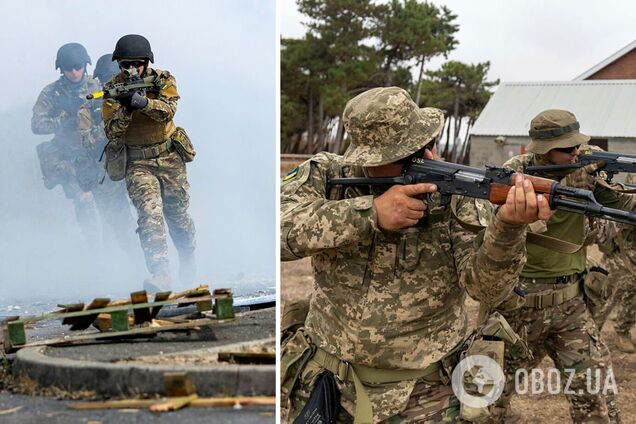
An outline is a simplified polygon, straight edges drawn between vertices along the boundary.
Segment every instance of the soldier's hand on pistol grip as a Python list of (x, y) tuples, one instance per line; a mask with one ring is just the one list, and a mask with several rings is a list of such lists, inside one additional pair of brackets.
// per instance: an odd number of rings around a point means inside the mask
[(502, 221), (509, 224), (528, 224), (540, 220), (546, 221), (551, 217), (554, 212), (550, 209), (547, 198), (542, 194), (536, 194), (530, 179), (517, 177), (514, 186), (510, 188), (505, 204), (500, 207), (497, 212), (498, 218)]
[(560, 181), (561, 184), (576, 188), (588, 190), (593, 190), (596, 183), (596, 172), (604, 167), (605, 163), (602, 161), (597, 161), (599, 162), (592, 163), (576, 170), (569, 174)]
[(423, 183), (411, 185), (394, 185), (381, 195), (374, 199), (374, 204), (377, 215), (377, 223), (380, 228), (386, 230), (395, 230), (414, 226), (424, 216), (427, 206), (422, 200), (415, 197), (427, 193), (431, 193), (437, 191), (437, 186), (433, 184)]
[(129, 108), (131, 100), (135, 92), (129, 91), (116, 96), (115, 99), (123, 106), (121, 107)]
[(134, 109), (132, 110), (140, 109), (144, 108), (148, 103), (148, 100), (145, 95), (142, 94), (138, 92), (135, 92), (131, 98), (130, 100), (129, 109)]

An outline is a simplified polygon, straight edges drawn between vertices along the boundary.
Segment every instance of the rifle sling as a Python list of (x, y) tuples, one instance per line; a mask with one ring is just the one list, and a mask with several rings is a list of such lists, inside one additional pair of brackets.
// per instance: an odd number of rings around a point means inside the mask
[(624, 187), (622, 184), (618, 184), (614, 185), (610, 184), (602, 178), (597, 178), (597, 182), (604, 187), (609, 189), (615, 192), (629, 194), (634, 194), (636, 193), (636, 189), (618, 188), (617, 187), (617, 186)]
[[(585, 244), (576, 244), (549, 236), (531, 232), (526, 232), (526, 241), (556, 252), (566, 254), (573, 254), (578, 252), (585, 247)], [(464, 221), (458, 217), (457, 210), (457, 205), (458, 197), (454, 196), (451, 200), (450, 207), (452, 213), (462, 227), (467, 230), (474, 233), (478, 233), (486, 228), (486, 227), (476, 224), (472, 224)]]

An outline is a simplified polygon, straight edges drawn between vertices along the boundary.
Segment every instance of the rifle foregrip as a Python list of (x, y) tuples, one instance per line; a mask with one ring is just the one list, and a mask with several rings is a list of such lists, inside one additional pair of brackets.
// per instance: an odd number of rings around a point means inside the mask
[[(532, 182), (535, 193), (539, 194), (540, 193), (546, 195), (546, 200), (550, 201), (550, 195), (552, 191), (552, 187), (556, 182), (550, 179), (532, 176), (523, 174), (525, 178)], [(501, 205), (505, 203), (509, 191), (512, 185), (493, 183), (491, 187), (489, 199), (490, 203)], [(516, 178), (518, 174), (513, 174), (511, 177), (511, 184), (514, 184)]]

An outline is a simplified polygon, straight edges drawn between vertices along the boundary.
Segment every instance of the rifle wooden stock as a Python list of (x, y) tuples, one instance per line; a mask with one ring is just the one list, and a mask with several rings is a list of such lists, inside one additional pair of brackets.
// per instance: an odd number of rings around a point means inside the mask
[[(524, 178), (529, 180), (533, 185), (535, 193), (540, 193), (546, 195), (546, 200), (550, 201), (550, 199), (555, 181), (550, 179), (532, 176), (523, 174)], [(500, 205), (505, 204), (508, 193), (512, 186), (498, 183), (492, 183), (489, 199), (491, 203)], [(516, 173), (511, 176), (511, 182), (514, 183), (520, 174)]]

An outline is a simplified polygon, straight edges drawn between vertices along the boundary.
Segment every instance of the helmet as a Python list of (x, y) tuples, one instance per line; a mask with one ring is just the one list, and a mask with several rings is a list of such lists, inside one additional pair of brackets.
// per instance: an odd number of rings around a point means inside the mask
[(82, 64), (92, 64), (91, 60), (84, 46), (78, 43), (67, 43), (59, 48), (57, 54), (55, 65), (55, 69), (63, 69), (66, 67), (81, 63)]
[(444, 122), (444, 115), (441, 110), (434, 108), (419, 108), (406, 91), (398, 87), (383, 87), (369, 90), (355, 97), (348, 102), (343, 113), (343, 120), (350, 143), (348, 148), (344, 155), (344, 163), (348, 165), (371, 166), (379, 166), (395, 162), (408, 157), (436, 140), (437, 136), (441, 133)]
[(579, 132), (580, 125), (574, 114), (568, 111), (555, 109), (550, 109), (540, 113), (532, 119), (529, 132), (531, 140), (527, 147), (527, 151), (537, 154), (544, 154), (555, 148), (567, 148), (585, 144), (590, 140), (590, 136), (585, 135)]
[(109, 80), (115, 75), (119, 72), (119, 68), (116, 62), (112, 58), (112, 54), (105, 54), (100, 57), (97, 62), (94, 70), (93, 77), (99, 79), (100, 83), (104, 83)]
[(112, 60), (129, 59), (143, 59), (151, 61), (149, 62), (154, 62), (154, 56), (149, 41), (143, 36), (135, 34), (129, 34), (120, 38), (117, 42), (112, 56)]

